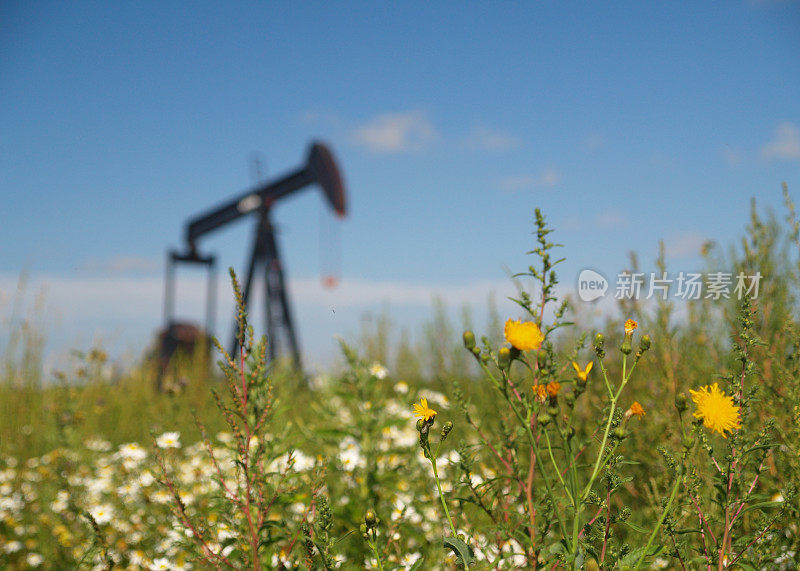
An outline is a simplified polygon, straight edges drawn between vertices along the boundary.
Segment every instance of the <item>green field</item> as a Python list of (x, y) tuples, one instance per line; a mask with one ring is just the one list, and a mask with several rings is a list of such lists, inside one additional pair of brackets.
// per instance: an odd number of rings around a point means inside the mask
[[(551, 232), (537, 211), (532, 237), (521, 236), (518, 249), (532, 252), (514, 315), (497, 315), (465, 336), (438, 308), (418, 342), (410, 342), (381, 321), (342, 351), (348, 366), (307, 380), (278, 365), (265, 367), (261, 342), (245, 339), (247, 360), (225, 360), (210, 372), (200, 359), (185, 358), (170, 375), (167, 392), (156, 392), (155, 369), (146, 362), (123, 373), (110, 374), (105, 353), (91, 349), (53, 382), (41, 380), (41, 333), (23, 327), (11, 333), (0, 382), (0, 569), (329, 569), (559, 569), (797, 569), (800, 564), (799, 440), (800, 432), (800, 241), (794, 208), (787, 194), (784, 214), (762, 214), (755, 205), (739, 244), (703, 249), (708, 269), (762, 276), (756, 298), (620, 301), (619, 314), (596, 321), (576, 314), (568, 300), (555, 299), (561, 234)], [(663, 254), (654, 263), (666, 272)]]

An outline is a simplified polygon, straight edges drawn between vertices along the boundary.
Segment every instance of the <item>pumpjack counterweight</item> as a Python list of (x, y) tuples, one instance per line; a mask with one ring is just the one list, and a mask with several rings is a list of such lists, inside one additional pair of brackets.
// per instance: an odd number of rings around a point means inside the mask
[[(167, 333), (175, 328), (174, 311), (174, 265), (179, 262), (205, 264), (213, 271), (215, 257), (199, 255), (197, 245), (199, 240), (215, 230), (251, 214), (258, 215), (249, 264), (243, 291), (244, 305), (248, 305), (254, 277), (260, 265), (264, 272), (265, 327), (267, 332), (269, 357), (275, 360), (281, 349), (279, 330), (283, 332), (297, 370), (303, 369), (289, 302), (285, 277), (270, 216), (272, 206), (280, 199), (314, 184), (321, 187), (330, 206), (340, 218), (346, 215), (345, 187), (337, 164), (329, 148), (321, 142), (314, 142), (309, 149), (306, 165), (276, 180), (258, 185), (220, 206), (189, 220), (185, 228), (185, 253), (169, 252), (167, 259), (167, 283), (165, 295), (165, 316)], [(207, 301), (207, 324), (211, 324), (213, 307), (211, 300)], [(230, 353), (234, 357), (239, 346), (235, 330)], [(212, 295), (213, 289), (210, 285), (208, 295)]]

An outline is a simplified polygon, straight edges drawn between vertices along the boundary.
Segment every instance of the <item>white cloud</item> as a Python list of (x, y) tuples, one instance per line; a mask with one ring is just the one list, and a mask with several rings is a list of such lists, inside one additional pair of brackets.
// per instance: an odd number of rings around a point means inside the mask
[(505, 191), (514, 191), (527, 190), (537, 188), (551, 188), (557, 186), (561, 179), (560, 173), (555, 168), (545, 168), (537, 175), (532, 175), (528, 174), (522, 175), (505, 177), (497, 182), (497, 187)]
[(467, 137), (467, 145), (472, 148), (482, 150), (499, 151), (508, 150), (519, 147), (522, 143), (519, 139), (508, 133), (490, 129), (480, 126), (474, 126)]
[(595, 217), (595, 222), (596, 226), (602, 229), (606, 229), (626, 225), (628, 221), (624, 214), (620, 211), (611, 209), (598, 213)]
[(800, 159), (800, 129), (794, 124), (790, 122), (784, 122), (777, 126), (774, 132), (774, 138), (763, 146), (760, 151), (760, 155), (763, 160), (795, 160)]
[(584, 147), (589, 151), (593, 152), (598, 150), (605, 146), (606, 140), (604, 136), (598, 133), (589, 133), (584, 137), (583, 142)]
[(334, 129), (342, 129), (345, 125), (341, 117), (329, 111), (319, 108), (314, 108), (305, 110), (300, 116), (301, 122), (311, 125)]
[(702, 247), (709, 240), (706, 236), (695, 231), (687, 231), (676, 235), (665, 241), (665, 255), (670, 258), (684, 258), (699, 255)]
[[(155, 332), (163, 326), (163, 281), (161, 276), (70, 276), (44, 275), (28, 276), (20, 303), (15, 302), (19, 276), (0, 275), (0, 320), (5, 330), (0, 332), (0, 351), (4, 350), (9, 334), (23, 317), (42, 329), (47, 342), (47, 357), (64, 355), (73, 349), (85, 350), (99, 343), (113, 356), (125, 353), (136, 356), (153, 341)], [(336, 290), (327, 290), (317, 278), (291, 278), (287, 286), (301, 348), (309, 361), (325, 362), (338, 355), (334, 338), (359, 331), (365, 313), (380, 314), (389, 306), (393, 316), (411, 329), (420, 328), (429, 315), (432, 301), (436, 298), (445, 299), (449, 308), (456, 309), (466, 304), (480, 309), (493, 293), (499, 301), (517, 294), (514, 283), (505, 278), (464, 283), (437, 283), (344, 279)], [(201, 275), (182, 278), (177, 284), (175, 318), (202, 323), (205, 317), (206, 281)], [(218, 288), (215, 333), (227, 346), (233, 317), (233, 303), (229, 288)], [(257, 279), (253, 286), (251, 321), (259, 334), (263, 333), (262, 296), (263, 286)], [(9, 323), (10, 315), (15, 315), (15, 324)], [(515, 308), (508, 301), (508, 312)]]
[(81, 264), (81, 268), (86, 270), (102, 272), (114, 274), (137, 273), (149, 273), (159, 269), (161, 265), (159, 261), (142, 257), (132, 256), (118, 256), (106, 259), (90, 259)]
[[(111, 318), (115, 320), (134, 319), (160, 320), (164, 290), (161, 276), (135, 277), (123, 276), (73, 277), (40, 275), (29, 277), (25, 288), (27, 292), (46, 291), (47, 305), (56, 308), (65, 321), (78, 320), (84, 322)], [(290, 298), (296, 305), (308, 308), (334, 307), (351, 310), (360, 310), (389, 301), (394, 306), (418, 305), (427, 307), (435, 297), (442, 297), (454, 305), (484, 301), (492, 291), (508, 295), (515, 294), (513, 283), (506, 279), (478, 281), (467, 283), (431, 283), (396, 281), (381, 281), (345, 278), (334, 291), (324, 288), (320, 280), (313, 278), (290, 279), (287, 286)], [(205, 309), (206, 281), (201, 275), (184, 279), (179, 283), (176, 298), (183, 311), (201, 317)], [(19, 277), (6, 275), (0, 277), (0, 298), (9, 300), (18, 287)], [(220, 299), (219, 314), (232, 309), (232, 298), (227, 289), (218, 293)], [(261, 285), (257, 278), (253, 285), (255, 299), (260, 300)]]
[(422, 150), (438, 138), (438, 134), (423, 112), (419, 111), (411, 111), (405, 113), (383, 114), (372, 119), (364, 125), (355, 129), (353, 136), (354, 142), (376, 153), (392, 154), (405, 152)]
[(744, 161), (744, 153), (742, 150), (734, 148), (727, 146), (722, 151), (724, 160), (728, 165), (732, 166), (736, 166), (741, 165)]
[(507, 280), (489, 281), (478, 281), (470, 283), (421, 283), (397, 281), (375, 281), (352, 279), (344, 279), (338, 288), (332, 291), (324, 289), (316, 279), (300, 279), (291, 282), (292, 294), (307, 304), (353, 308), (365, 307), (388, 301), (395, 305), (409, 305), (428, 306), (435, 297), (445, 298), (449, 304), (482, 303), (491, 292), (501, 292), (505, 295), (513, 295), (515, 291), (513, 284)]

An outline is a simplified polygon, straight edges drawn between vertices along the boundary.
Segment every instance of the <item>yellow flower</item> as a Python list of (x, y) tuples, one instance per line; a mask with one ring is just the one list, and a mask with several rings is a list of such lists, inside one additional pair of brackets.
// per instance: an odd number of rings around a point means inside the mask
[(437, 412), (428, 406), (428, 402), (426, 398), (421, 398), (420, 404), (413, 404), (414, 417), (415, 415), (427, 422), (432, 419), (436, 416)]
[(537, 384), (532, 386), (532, 389), (536, 397), (540, 402), (544, 402), (547, 395), (547, 390), (546, 385), (542, 384)]
[(537, 350), (541, 347), (544, 337), (538, 326), (532, 322), (521, 322), (521, 320), (516, 320), (508, 319), (505, 325), (504, 331), (505, 339), (515, 348), (521, 351), (530, 350)]
[(634, 401), (633, 403), (625, 414), (625, 418), (629, 418), (633, 416), (636, 416), (640, 418), (644, 416), (646, 412), (638, 401)]
[(583, 381), (586, 381), (589, 373), (593, 366), (593, 361), (590, 361), (586, 366), (583, 371), (576, 362), (571, 362), (576, 372), (578, 378)]
[(625, 334), (628, 335), (632, 333), (638, 326), (637, 322), (632, 319), (628, 319), (625, 323), (624, 328)]
[(695, 417), (703, 419), (704, 426), (709, 429), (720, 433), (723, 437), (727, 438), (725, 431), (730, 431), (741, 428), (740, 407), (733, 404), (733, 397), (727, 395), (716, 384), (703, 386), (698, 391), (690, 390), (693, 402), (697, 405), (697, 410), (693, 413)]

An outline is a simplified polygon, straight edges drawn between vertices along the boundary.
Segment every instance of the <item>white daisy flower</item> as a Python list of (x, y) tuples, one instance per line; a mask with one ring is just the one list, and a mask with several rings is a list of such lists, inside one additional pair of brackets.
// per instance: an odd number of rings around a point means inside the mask
[(180, 448), (180, 436), (179, 432), (165, 432), (156, 438), (156, 443), (158, 447), (163, 449), (170, 448)]
[(102, 504), (92, 508), (89, 512), (94, 519), (98, 525), (102, 525), (111, 521), (113, 517), (113, 507), (108, 504)]
[(377, 379), (382, 380), (388, 375), (388, 370), (377, 361), (370, 366), (369, 370), (370, 374), (377, 378)]

